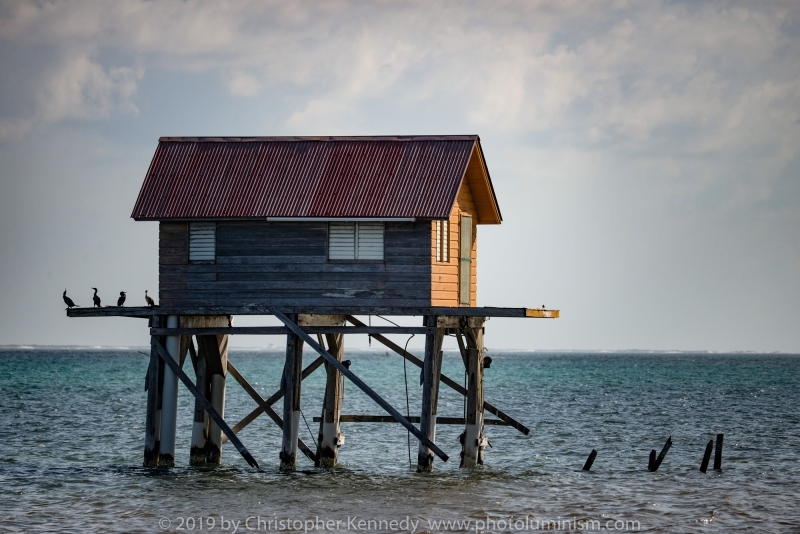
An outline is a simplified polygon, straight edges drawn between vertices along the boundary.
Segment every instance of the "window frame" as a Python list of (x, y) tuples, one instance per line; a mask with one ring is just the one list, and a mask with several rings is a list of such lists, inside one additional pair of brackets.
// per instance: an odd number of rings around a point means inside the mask
[[(386, 255), (385, 236), (386, 229), (384, 221), (330, 221), (327, 226), (327, 261), (341, 263), (381, 263), (385, 262)], [(339, 257), (335, 258), (331, 257), (332, 232), (330, 228), (334, 225), (352, 225), (353, 229), (353, 257), (343, 258)], [(360, 232), (360, 225), (380, 225), (381, 245), (381, 258), (359, 258)]]
[[(208, 221), (190, 221), (187, 225), (187, 259), (189, 264), (215, 264), (217, 256), (216, 237), (217, 223)], [(211, 241), (213, 248), (213, 258), (195, 259), (192, 258), (193, 251), (192, 248), (193, 243), (192, 234), (193, 234), (192, 229), (193, 225), (196, 228), (203, 226), (212, 228), (211, 236), (212, 235)]]

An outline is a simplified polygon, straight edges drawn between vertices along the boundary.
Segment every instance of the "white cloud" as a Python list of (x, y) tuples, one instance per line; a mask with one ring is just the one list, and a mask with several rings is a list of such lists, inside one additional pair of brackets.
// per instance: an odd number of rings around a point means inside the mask
[(243, 71), (236, 71), (231, 73), (227, 76), (226, 83), (228, 89), (232, 96), (249, 97), (257, 95), (261, 89), (262, 85), (256, 76), (251, 73)]

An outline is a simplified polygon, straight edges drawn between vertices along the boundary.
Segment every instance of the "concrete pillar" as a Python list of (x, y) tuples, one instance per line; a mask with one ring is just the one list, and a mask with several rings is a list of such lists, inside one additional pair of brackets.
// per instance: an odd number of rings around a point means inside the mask
[[(195, 367), (198, 389), (219, 413), (224, 417), (228, 348), (228, 335), (197, 335), (197, 361)], [(199, 465), (207, 463), (221, 464), (222, 431), (209, 417), (199, 401), (195, 401), (190, 458), (190, 464)], [(232, 326), (231, 316), (194, 316), (182, 318), (182, 326), (189, 328), (211, 328)]]
[(483, 373), (484, 339), (483, 328), (485, 319), (481, 317), (469, 317), (462, 331), (466, 339), (467, 357), (466, 365), (468, 381), (466, 424), (462, 439), (462, 454), (461, 467), (472, 467), (483, 464), (484, 458), (484, 451), (487, 443), (487, 439), (484, 433), (483, 390)]
[[(283, 429), (282, 448), (280, 454), (280, 470), (294, 470), (296, 466), (300, 420), (300, 402), (303, 340), (291, 332), (287, 337), (287, 344), (285, 364), (281, 384), (284, 393), (283, 400)], [(296, 314), (288, 314), (288, 318), (296, 323), (298, 319)]]
[[(207, 413), (200, 402), (195, 399), (190, 455), (190, 465), (202, 465), (206, 463), (206, 441), (208, 437), (208, 430), (209, 418)], [(199, 392), (207, 399), (210, 397), (210, 382), (207, 370), (207, 361), (205, 356), (205, 352), (198, 347), (198, 351), (195, 366), (196, 382), (196, 386)]]
[[(420, 431), (435, 444), (438, 394), (441, 371), (442, 353), (442, 344), (445, 328), (437, 328), (436, 333), (427, 335), (426, 340), (425, 357), (423, 367), (423, 386), (422, 407), (420, 423)], [(420, 441), (419, 446), (417, 472), (432, 472), (433, 468), (434, 453)], [(424, 326), (438, 327), (437, 316), (425, 316)]]
[[(174, 462), (177, 415), (178, 387), (178, 378), (168, 366), (164, 366), (164, 374), (161, 416), (161, 431), (159, 447), (159, 466), (172, 467)], [(167, 336), (166, 341), (166, 350), (177, 364), (180, 360), (181, 336)], [(166, 328), (179, 328), (179, 316), (171, 315), (167, 319)]]

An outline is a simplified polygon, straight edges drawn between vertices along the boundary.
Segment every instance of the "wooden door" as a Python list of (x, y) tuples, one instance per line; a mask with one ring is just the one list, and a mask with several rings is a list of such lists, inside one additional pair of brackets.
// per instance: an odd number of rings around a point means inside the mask
[(471, 303), (470, 299), (471, 281), (471, 265), (472, 237), (472, 217), (462, 215), (460, 223), (460, 230), (459, 234), (460, 244), (459, 251), (459, 301), (461, 305), (469, 306)]

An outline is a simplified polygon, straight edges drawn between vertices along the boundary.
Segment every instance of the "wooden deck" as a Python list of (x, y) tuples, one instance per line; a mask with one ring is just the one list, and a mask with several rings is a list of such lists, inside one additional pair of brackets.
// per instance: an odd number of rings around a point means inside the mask
[[(332, 315), (376, 315), (399, 316), (423, 316), (427, 315), (473, 317), (559, 318), (560, 311), (537, 308), (475, 307), (392, 307), (348, 306), (281, 306), (280, 310), (285, 313)], [(152, 316), (176, 315), (183, 316), (248, 315), (273, 315), (269, 306), (244, 306), (206, 307), (120, 307), (112, 306), (97, 308), (73, 308), (67, 310), (67, 317), (125, 317), (148, 318)]]

